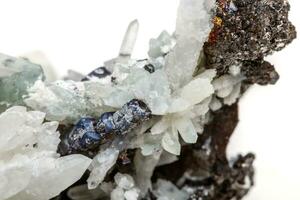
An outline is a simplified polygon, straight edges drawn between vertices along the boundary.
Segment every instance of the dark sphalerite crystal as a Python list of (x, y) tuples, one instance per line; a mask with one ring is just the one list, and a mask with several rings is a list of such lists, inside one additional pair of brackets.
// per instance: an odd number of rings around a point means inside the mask
[(136, 127), (143, 122), (151, 118), (151, 112), (147, 105), (143, 102), (137, 99), (133, 99), (127, 103), (119, 110), (115, 112), (107, 112), (102, 114), (98, 120), (91, 117), (83, 117), (78, 121), (70, 132), (64, 135), (59, 146), (58, 151), (61, 155), (65, 155), (75, 153), (83, 153), (87, 155), (92, 154), (91, 150), (98, 148), (100, 144), (104, 143), (108, 140), (109, 136), (113, 136), (124, 135)]
[(61, 155), (65, 155), (79, 152), (83, 152), (93, 148), (100, 143), (101, 140), (103, 136), (95, 131), (94, 125), (95, 121), (95, 119), (90, 117), (83, 117), (75, 125), (70, 133), (64, 135), (64, 137), (59, 145), (59, 147), (58, 151)]
[(144, 121), (148, 120), (151, 116), (151, 112), (147, 105), (143, 102), (139, 100), (135, 99), (133, 100), (132, 100), (126, 104), (119, 110), (113, 113), (106, 113), (101, 116), (96, 126), (96, 130), (99, 132), (104, 132), (111, 133), (119, 135), (123, 135), (130, 131), (134, 128), (136, 127)]

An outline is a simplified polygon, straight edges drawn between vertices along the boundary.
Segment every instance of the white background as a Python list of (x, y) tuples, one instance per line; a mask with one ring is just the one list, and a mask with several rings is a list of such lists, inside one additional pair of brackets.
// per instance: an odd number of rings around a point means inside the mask
[[(134, 57), (139, 58), (145, 58), (149, 39), (156, 36), (164, 29), (170, 32), (174, 31), (178, 0), (60, 0), (0, 0), (0, 52), (16, 56), (35, 50), (41, 50), (53, 64), (59, 76), (65, 74), (67, 70), (71, 68), (80, 72), (87, 73), (107, 60), (117, 55), (122, 39), (123, 34), (129, 22), (135, 18), (139, 20), (141, 26)], [(257, 170), (256, 179), (256, 186), (248, 196), (247, 200), (300, 200), (300, 133), (299, 129), (300, 123), (299, 119), (300, 105), (299, 88), (300, 68), (299, 63), (300, 41), (296, 40), (284, 50), (268, 58), (275, 65), (281, 76), (280, 80), (276, 86), (261, 87), (256, 86), (249, 90), (240, 103), (240, 123), (234, 134), (228, 151), (229, 155), (233, 156), (240, 152), (245, 153), (251, 151), (257, 154), (256, 166)], [(291, 6), (290, 18), (296, 26), (300, 27), (300, 0), (290, 0)]]

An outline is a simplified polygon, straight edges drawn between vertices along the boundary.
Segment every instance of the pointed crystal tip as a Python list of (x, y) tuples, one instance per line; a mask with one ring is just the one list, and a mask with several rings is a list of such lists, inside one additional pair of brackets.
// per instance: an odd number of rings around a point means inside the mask
[(137, 19), (135, 19), (129, 24), (126, 32), (120, 49), (119, 56), (123, 56), (130, 57), (132, 53), (137, 37), (139, 27), (139, 23)]

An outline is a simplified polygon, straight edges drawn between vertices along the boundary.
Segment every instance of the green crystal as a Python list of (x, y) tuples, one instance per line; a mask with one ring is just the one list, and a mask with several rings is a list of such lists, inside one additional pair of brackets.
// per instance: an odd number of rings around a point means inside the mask
[(0, 112), (2, 112), (9, 107), (13, 105), (23, 105), (23, 98), (27, 93), (27, 89), (31, 87), (38, 80), (44, 80), (44, 75), (41, 66), (33, 63), (24, 58), (17, 58), (5, 55), (0, 53), (0, 71), (11, 71), (12, 74), (5, 76), (0, 76)]

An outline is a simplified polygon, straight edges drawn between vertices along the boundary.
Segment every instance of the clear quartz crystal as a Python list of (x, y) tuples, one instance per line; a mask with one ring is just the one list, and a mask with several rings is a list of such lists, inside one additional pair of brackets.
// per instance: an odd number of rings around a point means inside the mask
[(116, 187), (111, 193), (110, 195), (110, 199), (113, 200), (123, 200), (125, 199), (124, 194), (124, 190), (122, 188), (118, 187)]
[(153, 174), (155, 168), (160, 160), (160, 157), (163, 151), (160, 149), (152, 154), (152, 155), (145, 156), (139, 151), (136, 152), (134, 159), (134, 163), (136, 172), (136, 176), (135, 178), (137, 185), (141, 191), (142, 195), (144, 195), (149, 191), (147, 190), (152, 189), (152, 185), (151, 178)]
[(134, 200), (138, 200), (138, 199), (140, 195), (140, 189), (139, 189), (135, 187), (134, 188), (135, 184), (133, 179), (130, 175), (126, 174), (117, 173), (114, 178), (115, 182), (117, 185), (115, 189), (111, 192), (111, 196), (110, 194), (112, 200), (116, 199)]
[(95, 156), (91, 165), (91, 172), (89, 177), (87, 181), (88, 183), (88, 188), (91, 189), (95, 189), (104, 179), (108, 171), (113, 167), (117, 160), (119, 153), (119, 151), (113, 148), (109, 148), (105, 150), (100, 152), (97, 156)]
[(167, 54), (171, 50), (172, 50), (176, 43), (176, 41), (168, 32), (164, 31), (155, 39), (150, 39), (149, 44), (149, 49), (148, 54), (150, 58), (156, 58), (154, 59), (160, 58)]
[(12, 199), (33, 200), (47, 200), (57, 195), (79, 179), (91, 163), (90, 159), (84, 156), (75, 154), (70, 156), (60, 157), (56, 152), (59, 141), (60, 143), (59, 134), (56, 130), (58, 126), (58, 122), (47, 122), (43, 123), (45, 114), (38, 111), (26, 111), (26, 107), (19, 107), (15, 106), (7, 110), (0, 115), (0, 161), (0, 175), (1, 179), (0, 190), (0, 199), (4, 199), (8, 198)]
[(120, 187), (127, 190), (131, 189), (134, 185), (134, 181), (132, 177), (130, 175), (126, 174), (117, 173), (114, 177), (115, 183)]
[[(10, 94), (5, 96), (9, 98), (0, 101), (0, 106), (10, 102), (18, 101), (23, 102), (23, 97), (26, 105), (36, 111), (27, 112), (25, 107), (14, 107), (0, 115), (0, 175), (1, 179), (0, 190), (0, 200), (10, 197), (10, 199), (46, 200), (56, 195), (80, 178), (88, 166), (91, 172), (86, 186), (73, 189), (73, 197), (78, 199), (91, 198), (98, 198), (99, 193), (93, 192), (104, 186), (103, 181), (106, 176), (113, 168), (122, 150), (141, 148), (136, 151), (134, 160), (135, 170), (135, 175), (117, 173), (107, 192), (112, 200), (135, 200), (144, 195), (152, 188), (151, 178), (155, 167), (176, 161), (181, 149), (179, 134), (185, 143), (195, 143), (199, 134), (203, 133), (203, 128), (210, 118), (210, 110), (215, 111), (221, 108), (225, 104), (230, 105), (236, 102), (240, 94), (241, 82), (244, 78), (240, 73), (240, 66), (230, 66), (230, 74), (216, 78), (216, 70), (205, 70), (199, 66), (196, 76), (194, 72), (199, 62), (200, 53), (213, 25), (211, 21), (215, 4), (215, 0), (180, 0), (175, 34), (171, 35), (164, 31), (155, 39), (150, 39), (149, 59), (145, 61), (137, 61), (130, 58), (136, 41), (139, 26), (136, 20), (131, 22), (124, 37), (118, 57), (106, 62), (105, 66), (112, 72), (112, 76), (102, 80), (80, 82), (80, 74), (73, 73), (72, 78), (76, 80), (57, 81), (50, 83), (43, 82), (40, 68), (24, 59), (17, 59), (9, 70), (7, 70), (7, 57), (0, 54), (0, 84), (2, 80), (17, 81), (21, 85), (10, 89), (13, 93), (11, 98)], [(116, 110), (134, 98), (144, 101), (153, 113), (154, 119), (150, 120), (128, 134), (124, 137), (116, 137), (110, 146), (102, 146), (99, 152), (92, 161), (88, 158), (81, 155), (73, 155), (61, 157), (56, 153), (59, 135), (56, 131), (58, 124), (54, 122), (43, 123), (44, 119), (69, 124), (74, 123), (83, 116), (92, 116), (97, 117), (104, 112)], [(189, 196), (170, 182), (163, 180), (158, 180), (153, 191), (159, 200), (186, 200)], [(155, 70), (152, 74), (143, 69), (146, 64), (152, 64)], [(19, 92), (29, 95), (14, 97)], [(111, 81), (111, 77), (116, 77), (115, 83)], [(0, 90), (7, 91), (0, 86)], [(90, 192), (86, 189), (95, 189)], [(30, 67), (24, 69), (25, 65)], [(28, 73), (33, 75), (28, 77)]]
[(139, 194), (140, 193), (139, 189), (135, 188), (125, 191), (124, 196), (126, 200), (138, 200)]
[(44, 78), (42, 67), (38, 65), (31, 62), (23, 58), (17, 58), (1, 54), (0, 55), (0, 108), (0, 112), (4, 111), (7, 108), (13, 105), (23, 105), (23, 95), (27, 95), (27, 89), (33, 85), (37, 80), (43, 80)]
[(213, 25), (211, 21), (213, 14), (214, 4), (212, 0), (205, 0), (201, 1), (197, 0), (181, 0), (178, 10), (176, 27), (175, 36), (177, 40), (176, 45), (171, 52), (167, 55), (165, 69), (168, 75), (171, 86), (173, 90), (178, 88), (184, 85), (191, 80), (194, 72), (197, 65), (201, 50), (204, 43), (207, 39), (211, 29)]
[(128, 56), (130, 57), (133, 51), (137, 38), (139, 26), (139, 24), (137, 20), (133, 20), (128, 26), (128, 28), (126, 32), (120, 49), (119, 56)]
[(130, 62), (131, 55), (133, 51), (137, 38), (139, 28), (139, 24), (137, 20), (134, 20), (129, 24), (123, 39), (119, 53), (118, 57), (107, 61), (104, 63), (107, 68), (112, 72), (115, 72), (118, 64), (128, 64), (129, 60)]
[(47, 120), (53, 120), (69, 122), (76, 122), (80, 117), (85, 115), (88, 108), (88, 103), (85, 98), (85, 91), (83, 82), (65, 81), (58, 81), (48, 84), (38, 81), (29, 90), (29, 96), (24, 100), (27, 106), (31, 107), (35, 110), (39, 110), (45, 112)]

